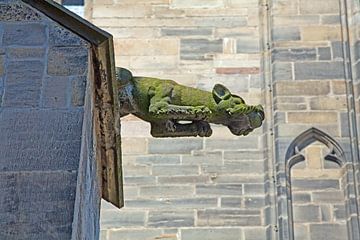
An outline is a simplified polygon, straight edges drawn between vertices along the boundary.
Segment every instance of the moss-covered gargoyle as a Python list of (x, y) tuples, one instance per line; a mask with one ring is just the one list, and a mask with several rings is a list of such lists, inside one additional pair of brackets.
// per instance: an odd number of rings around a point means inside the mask
[(123, 68), (116, 68), (116, 76), (118, 83), (118, 94), (120, 105), (120, 113), (121, 117), (130, 113), (146, 121), (151, 123), (151, 135), (155, 137), (171, 137), (194, 136), (208, 137), (213, 133), (209, 123), (221, 124), (227, 126), (234, 135), (247, 135), (256, 128), (260, 127), (264, 119), (264, 111), (261, 105), (253, 106), (246, 105), (244, 100), (240, 97), (231, 93), (227, 88), (220, 84), (216, 84), (211, 92), (201, 90), (180, 85), (173, 81), (146, 77), (133, 77), (132, 73), (128, 70)]

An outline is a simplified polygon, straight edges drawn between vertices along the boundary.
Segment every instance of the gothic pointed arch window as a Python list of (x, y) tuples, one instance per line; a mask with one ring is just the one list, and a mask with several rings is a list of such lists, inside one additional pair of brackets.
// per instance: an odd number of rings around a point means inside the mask
[(279, 207), (279, 213), (281, 217), (280, 226), (280, 230), (287, 239), (294, 240), (318, 239), (326, 235), (326, 239), (339, 239), (329, 234), (335, 231), (342, 236), (342, 240), (351, 239), (348, 233), (352, 227), (349, 222), (350, 208), (348, 199), (350, 199), (349, 178), (347, 163), (344, 152), (340, 144), (327, 134), (316, 128), (311, 128), (301, 134), (292, 141), (287, 150), (285, 157), (285, 163), (284, 168), (286, 181), (280, 192), (280, 204), (282, 199), (284, 200)]

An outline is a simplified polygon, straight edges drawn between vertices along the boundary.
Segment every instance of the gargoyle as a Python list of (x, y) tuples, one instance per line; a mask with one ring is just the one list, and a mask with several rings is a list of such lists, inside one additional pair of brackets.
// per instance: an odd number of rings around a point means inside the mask
[(116, 76), (119, 88), (118, 94), (120, 105), (120, 113), (121, 117), (130, 113), (151, 124), (151, 135), (155, 137), (170, 137), (193, 136), (209, 137), (212, 133), (212, 131), (209, 123), (221, 124), (227, 126), (234, 135), (247, 135), (256, 128), (260, 127), (264, 118), (264, 111), (261, 105), (253, 106), (246, 105), (244, 100), (240, 97), (231, 93), (227, 88), (220, 84), (216, 84), (211, 92), (180, 85), (173, 81), (146, 77), (133, 77), (132, 73), (128, 70), (123, 68), (116, 68)]

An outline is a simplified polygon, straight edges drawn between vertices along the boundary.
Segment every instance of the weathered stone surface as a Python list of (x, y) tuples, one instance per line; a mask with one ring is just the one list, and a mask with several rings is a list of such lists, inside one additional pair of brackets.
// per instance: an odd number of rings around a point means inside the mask
[(300, 30), (298, 27), (282, 27), (280, 28), (274, 28), (272, 31), (272, 40), (275, 41), (296, 41), (301, 39)]
[(340, 79), (344, 78), (344, 66), (343, 62), (306, 62), (302, 63), (295, 63), (295, 79), (298, 80), (306, 80), (327, 79)]
[(117, 240), (121, 239), (128, 240), (136, 240), (155, 239), (160, 239), (162, 236), (162, 231), (159, 229), (130, 229), (132, 230), (124, 229), (118, 229), (114, 230), (110, 230), (109, 235), (109, 239), (105, 239), (108, 240)]
[(339, 189), (339, 182), (338, 180), (328, 179), (321, 179), (317, 180), (313, 179), (293, 179), (292, 182), (292, 186), (294, 189), (311, 190), (309, 189), (314, 190), (319, 189), (317, 190), (334, 189)]
[(240, 235), (241, 235), (241, 229), (233, 228), (197, 228), (193, 229), (189, 228), (190, 229), (181, 229), (181, 235), (183, 239), (190, 240), (197, 240), (201, 239), (214, 240), (224, 239), (225, 240), (238, 240)]
[[(0, 221), (1, 225), (6, 227), (6, 231), (0, 231), (0, 239), (47, 239), (55, 237), (59, 239), (70, 239), (71, 235), (73, 214), (74, 202), (77, 176), (76, 172), (57, 172), (46, 172), (0, 173), (0, 189), (2, 193), (0, 196), (0, 215), (3, 216)], [(17, 225), (21, 223), (21, 228)], [(47, 231), (52, 228), (51, 232)]]
[(149, 212), (148, 221), (148, 226), (159, 228), (157, 227), (187, 227), (194, 226), (194, 212), (192, 211), (151, 211)]
[(322, 191), (320, 192), (313, 192), (312, 194), (312, 198), (314, 202), (325, 203), (336, 203), (336, 202), (340, 203), (344, 202), (345, 198), (344, 193), (341, 191)]
[(260, 50), (260, 42), (258, 41), (254, 41), (254, 39), (249, 37), (247, 38), (244, 37), (242, 38), (237, 39), (237, 53), (258, 53)]
[(5, 70), (5, 56), (6, 55), (0, 54), (0, 76), (2, 76), (4, 74)]
[(206, 165), (202, 166), (202, 171), (206, 173), (228, 174), (242, 174), (257, 173), (262, 172), (266, 170), (265, 166), (264, 161), (255, 161), (249, 160), (251, 161), (241, 161), (241, 165), (236, 161), (234, 162), (228, 161), (222, 166), (211, 165), (207, 166)]
[(244, 187), (240, 184), (218, 184), (216, 185), (197, 185), (196, 188), (196, 194), (201, 195), (242, 195), (242, 189)]
[(233, 150), (240, 146), (243, 148), (248, 149), (255, 149), (258, 147), (257, 144), (257, 137), (255, 136), (248, 136), (244, 138), (235, 139), (232, 140), (228, 139), (206, 139), (206, 143), (205, 145), (206, 149), (210, 149), (214, 150), (218, 149)]
[(323, 15), (322, 17), (321, 15), (321, 20), (322, 24), (331, 25), (336, 24), (340, 24), (340, 16), (338, 15)]
[(208, 209), (206, 210), (199, 210), (197, 213), (197, 225), (202, 226), (257, 226), (261, 224), (260, 214), (260, 210), (256, 210), (224, 209)]
[(346, 237), (347, 235), (347, 231), (346, 224), (311, 224), (310, 227), (310, 233), (311, 239), (319, 239), (323, 238), (324, 239), (339, 240), (343, 240), (345, 235)]
[(161, 31), (161, 35), (164, 36), (209, 36), (212, 34), (213, 30), (210, 28), (162, 28)]
[(299, 206), (301, 205), (296, 206), (296, 204), (293, 208), (293, 212), (294, 216), (293, 215), (294, 222), (306, 222), (304, 223), (313, 222), (320, 222), (320, 210), (319, 206), (313, 205), (307, 205)]
[(87, 48), (81, 47), (50, 47), (48, 55), (48, 63), (47, 72), (49, 75), (58, 76), (81, 75), (83, 75), (86, 73), (88, 65), (88, 52)]
[(149, 153), (153, 154), (166, 153), (164, 154), (185, 153), (189, 153), (193, 150), (198, 150), (203, 148), (203, 143), (201, 139), (150, 139), (148, 149)]
[(44, 70), (44, 65), (42, 61), (33, 61), (17, 61), (9, 62), (7, 68), (7, 74), (5, 79), (6, 85), (6, 90), (3, 99), (3, 106), (32, 107), (39, 106), (40, 96), (40, 92), (41, 82)]
[(45, 77), (44, 81), (43, 82), (42, 99), (42, 103), (43, 107), (50, 108), (67, 108), (68, 106), (68, 92), (67, 92), (69, 88), (69, 78), (67, 77)]
[(199, 167), (195, 165), (180, 166), (168, 165), (170, 166), (162, 165), (157, 165), (152, 168), (152, 174), (155, 176), (167, 176), (186, 175), (198, 175), (199, 173)]
[(334, 1), (323, 0), (319, 0), (316, 5), (310, 0), (301, 0), (300, 3), (300, 12), (303, 14), (326, 14), (333, 13), (337, 14), (339, 11), (339, 6), (338, 2)]
[(343, 43), (339, 41), (333, 41), (331, 44), (333, 54), (333, 58), (336, 59), (343, 59)]
[(8, 141), (0, 141), (0, 169), (3, 171), (10, 171), (65, 170), (77, 170), (80, 153), (80, 139), (82, 128), (82, 111), (76, 111), (70, 112), (46, 110), (34, 110), (30, 112), (26, 109), (20, 110), (5, 109), (0, 113), (0, 131), (2, 135)]
[(146, 156), (140, 156), (136, 158), (136, 163), (148, 165), (165, 164), (167, 165), (172, 164), (177, 165), (175, 164), (180, 164), (180, 156), (166, 155), (148, 155)]
[(140, 195), (146, 197), (157, 197), (161, 198), (166, 197), (180, 197), (189, 196), (193, 195), (194, 191), (194, 187), (192, 186), (180, 185), (176, 186), (173, 185), (169, 186), (152, 186), (140, 187)]
[(37, 48), (22, 48), (17, 47), (15, 48), (8, 48), (7, 50), (7, 54), (8, 58), (13, 60), (27, 59), (40, 59), (44, 58), (45, 54), (45, 48), (41, 47)]
[(318, 56), (319, 60), (331, 60), (331, 49), (328, 47), (319, 47), (318, 50)]
[(69, 46), (67, 47), (74, 46), (80, 46), (78, 45), (86, 46), (88, 43), (74, 33), (67, 29), (55, 23), (50, 25), (49, 30), (49, 45), (52, 46)]
[(288, 115), (288, 123), (304, 123), (319, 124), (323, 124), (336, 123), (338, 120), (338, 116), (336, 112), (289, 112)]
[(108, 229), (115, 228), (120, 226), (123, 227), (127, 227), (144, 226), (145, 222), (145, 212), (143, 211), (123, 211), (119, 212), (121, 211), (117, 209), (115, 210), (106, 210), (101, 212), (100, 217), (100, 223), (103, 229)]
[(7, 24), (4, 26), (4, 30), (3, 45), (8, 46), (40, 46), (45, 44), (46, 38), (46, 26), (42, 24), (34, 23), (27, 24)]
[(302, 28), (302, 40), (307, 41), (337, 41), (341, 40), (341, 29), (340, 27), (326, 26), (307, 26)]
[(206, 58), (205, 54), (216, 53), (221, 53), (223, 49), (223, 44), (222, 40), (218, 40), (196, 39), (181, 39), (180, 53), (181, 59), (186, 60), (203, 60)]
[(73, 76), (71, 84), (73, 86), (71, 87), (72, 91), (71, 100), (72, 106), (78, 107), (84, 105), (85, 95), (86, 86), (87, 82), (87, 78), (84, 76), (80, 76), (78, 77), (74, 77)]
[(167, 209), (171, 208), (171, 209), (175, 208), (184, 209), (205, 208), (209, 208), (216, 207), (217, 205), (217, 200), (216, 196), (210, 198), (204, 197), (188, 198), (184, 197), (179, 199), (175, 199), (171, 198), (169, 199), (165, 198), (156, 200), (151, 199), (147, 199), (127, 200), (124, 205), (128, 208), (136, 208), (157, 209), (161, 209), (165, 208)]
[(312, 48), (299, 48), (285, 49), (281, 49), (277, 48), (279, 49), (274, 49), (272, 53), (272, 61), (283, 61), (288, 62), (297, 61), (316, 60), (316, 49)]
[(187, 175), (185, 176), (172, 176), (162, 177), (158, 177), (158, 183), (161, 184), (187, 184), (204, 183), (210, 183), (210, 177), (208, 176), (203, 176), (199, 175), (195, 176), (191, 175)]
[(8, 2), (0, 2), (0, 21), (39, 21), (43, 19), (42, 14), (33, 10), (27, 6), (16, 1), (13, 1), (13, 3)]
[(285, 63), (277, 62), (272, 65), (272, 76), (274, 81), (281, 80), (292, 80), (292, 64), (290, 63)]
[(205, 2), (201, 0), (171, 0), (170, 3), (170, 8), (217, 8), (224, 7), (224, 3), (223, 0), (208, 0)]

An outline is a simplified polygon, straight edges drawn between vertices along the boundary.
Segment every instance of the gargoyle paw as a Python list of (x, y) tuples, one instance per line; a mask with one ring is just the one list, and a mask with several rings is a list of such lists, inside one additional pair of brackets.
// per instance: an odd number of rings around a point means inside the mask
[(175, 122), (171, 120), (167, 120), (165, 124), (166, 130), (169, 132), (174, 132), (176, 131), (176, 127)]
[(202, 121), (198, 121), (197, 123), (198, 135), (201, 137), (207, 137), (211, 136), (212, 132), (212, 130), (208, 122)]

